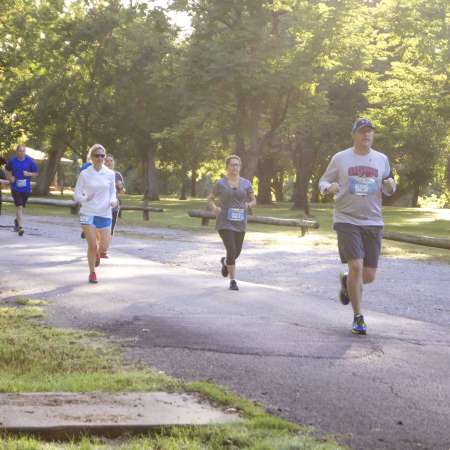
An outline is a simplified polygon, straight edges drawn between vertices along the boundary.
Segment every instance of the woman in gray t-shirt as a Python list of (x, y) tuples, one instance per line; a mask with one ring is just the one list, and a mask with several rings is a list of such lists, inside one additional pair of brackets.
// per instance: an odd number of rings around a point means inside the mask
[[(246, 229), (247, 217), (247, 213), (248, 209), (256, 206), (256, 201), (250, 180), (240, 177), (241, 159), (236, 155), (231, 155), (226, 160), (226, 176), (217, 181), (214, 186), (211, 193), (208, 197), (208, 206), (216, 214), (216, 228), (223, 241), (226, 251), (226, 257), (221, 257), (221, 263), (222, 267), (221, 272), (224, 277), (230, 276), (230, 290), (238, 290), (238, 286), (235, 279), (235, 262), (241, 252)], [(219, 199), (219, 207), (215, 203), (215, 199)]]

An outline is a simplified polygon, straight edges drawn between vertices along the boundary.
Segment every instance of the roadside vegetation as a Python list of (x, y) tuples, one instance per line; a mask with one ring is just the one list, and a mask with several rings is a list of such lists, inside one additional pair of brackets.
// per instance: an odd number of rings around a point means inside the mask
[(145, 366), (123, 362), (119, 348), (112, 345), (99, 333), (56, 329), (45, 324), (45, 300), (18, 298), (0, 305), (0, 392), (74, 392), (103, 391), (110, 392), (141, 391), (194, 392), (206, 398), (218, 407), (233, 408), (244, 418), (237, 424), (202, 427), (173, 427), (157, 434), (111, 440), (100, 438), (86, 438), (70, 442), (45, 442), (29, 437), (19, 437), (0, 435), (0, 449), (5, 450), (33, 450), (76, 449), (88, 450), (119, 449), (197, 450), (204, 449), (268, 449), (315, 449), (328, 450), (341, 448), (331, 439), (313, 437), (311, 429), (293, 424), (268, 414), (258, 405), (238, 397), (218, 386), (205, 382), (187, 383)]
[[(151, 202), (151, 206), (163, 208), (165, 213), (150, 213), (150, 221), (144, 221), (141, 212), (135, 211), (124, 211), (119, 225), (128, 226), (179, 229), (196, 232), (210, 233), (214, 232), (214, 221), (210, 221), (208, 226), (202, 226), (200, 219), (189, 217), (187, 213), (188, 209), (206, 209), (206, 199), (192, 199), (183, 201), (170, 197), (166, 197), (158, 201)], [(384, 215), (386, 230), (418, 235), (446, 238), (450, 237), (450, 209), (430, 208), (412, 208), (385, 206)], [(422, 260), (436, 260), (450, 263), (450, 251), (446, 250), (385, 240), (383, 244), (383, 254), (388, 256)], [(304, 241), (306, 245), (323, 246), (330, 245), (335, 247), (335, 234), (332, 228), (332, 204), (312, 204), (310, 216), (319, 222), (320, 226), (319, 230), (311, 230), (308, 236)], [(300, 231), (291, 227), (255, 224), (249, 224), (248, 229), (250, 233), (254, 232), (267, 233), (267, 243), (274, 245), (280, 240), (292, 237), (297, 239), (300, 235)], [(256, 207), (253, 214), (282, 218), (297, 218), (302, 217), (301, 212), (292, 209), (292, 203), (286, 202), (278, 202), (268, 206), (264, 205)], [(26, 212), (31, 215), (68, 217), (76, 221), (76, 216), (71, 215), (68, 208), (42, 206), (29, 204)], [(132, 205), (142, 205), (142, 195), (123, 195), (122, 200), (123, 204)], [(14, 210), (12, 204), (7, 203), (2, 205), (4, 213), (14, 214)], [(62, 196), (54, 194), (54, 198), (71, 199), (70, 195)]]

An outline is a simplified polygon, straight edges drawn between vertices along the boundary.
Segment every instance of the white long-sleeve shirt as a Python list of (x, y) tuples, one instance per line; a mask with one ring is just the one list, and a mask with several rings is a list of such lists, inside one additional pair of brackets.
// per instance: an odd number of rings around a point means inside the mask
[(92, 165), (81, 172), (78, 178), (75, 188), (74, 197), (75, 201), (81, 203), (80, 213), (86, 215), (103, 217), (108, 218), (112, 217), (111, 203), (117, 203), (116, 189), (115, 184), (115, 172), (103, 166), (98, 172)]

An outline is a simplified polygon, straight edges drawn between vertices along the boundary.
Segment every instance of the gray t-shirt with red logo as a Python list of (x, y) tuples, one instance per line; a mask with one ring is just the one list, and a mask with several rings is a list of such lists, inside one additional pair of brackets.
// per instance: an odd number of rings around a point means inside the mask
[(337, 153), (333, 156), (324, 174), (319, 181), (319, 186), (322, 193), (334, 182), (339, 183), (340, 189), (335, 198), (335, 205), (333, 217), (333, 223), (347, 223), (364, 226), (383, 226), (382, 211), (382, 194), (389, 195), (383, 184), (383, 180), (391, 176), (391, 170), (387, 156), (377, 151), (372, 149), (365, 155), (360, 155), (354, 152), (353, 147)]
[(226, 229), (238, 232), (246, 232), (247, 214), (245, 207), (245, 203), (250, 200), (250, 195), (254, 192), (250, 180), (243, 178), (239, 178), (239, 187), (232, 187), (229, 183), (227, 177), (223, 177), (215, 183), (212, 191), (214, 196), (218, 198), (220, 202), (221, 212), (217, 217), (216, 222), (216, 229), (219, 230)]

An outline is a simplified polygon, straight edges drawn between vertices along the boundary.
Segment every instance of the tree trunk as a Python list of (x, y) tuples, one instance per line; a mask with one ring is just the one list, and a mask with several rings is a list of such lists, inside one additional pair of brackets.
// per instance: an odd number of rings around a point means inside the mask
[(236, 109), (235, 132), (235, 154), (241, 157), (242, 160), (245, 160), (245, 136), (246, 112), (246, 108), (244, 96), (238, 92), (236, 102)]
[(184, 170), (181, 177), (181, 186), (179, 200), (187, 200), (187, 186), (189, 182), (189, 180), (186, 172)]
[(312, 203), (319, 203), (320, 195), (319, 183), (318, 182), (319, 178), (315, 177), (312, 177), (312, 184), (311, 195), (311, 199), (310, 199)]
[(196, 194), (197, 188), (196, 190), (197, 184), (197, 167), (198, 166), (194, 165), (191, 170), (190, 189), (190, 194), (191, 198), (196, 198), (197, 196), (197, 192)]
[(257, 172), (259, 155), (260, 154), (259, 131), (259, 106), (256, 101), (255, 104), (251, 105), (248, 122), (249, 146), (242, 162), (242, 176), (252, 181)]
[(184, 182), (182, 182), (181, 189), (180, 193), (179, 200), (187, 200), (187, 194), (186, 183)]
[(420, 191), (420, 189), (418, 185), (416, 184), (414, 184), (413, 189), (413, 193), (411, 201), (411, 206), (414, 207), (418, 207), (418, 199)]
[(273, 176), (272, 185), (274, 190), (276, 202), (282, 202), (284, 201), (283, 184), (284, 178), (284, 174), (281, 170), (274, 178)]
[(299, 135), (297, 140), (295, 149), (296, 155), (296, 180), (293, 198), (293, 205), (292, 209), (299, 209), (304, 210), (305, 214), (309, 216), (310, 208), (308, 194), (308, 190), (311, 177), (312, 177), (314, 164), (317, 157), (317, 152), (313, 149), (310, 141), (307, 137)]
[(34, 194), (38, 196), (48, 196), (50, 191), (50, 185), (56, 174), (57, 173), (58, 163), (60, 159), (64, 153), (64, 148), (59, 148), (58, 150), (49, 153), (48, 158), (42, 166), (36, 185), (34, 189)]
[(258, 178), (258, 203), (261, 204), (267, 204), (267, 205), (272, 203), (271, 180), (273, 172), (274, 162), (271, 158), (265, 158), (259, 163)]
[(450, 154), (447, 161), (447, 189), (450, 190)]
[(151, 201), (155, 201), (159, 200), (159, 187), (158, 176), (156, 166), (156, 159), (155, 150), (152, 145), (144, 155), (144, 162), (146, 185), (144, 198)]
[(306, 215), (309, 215), (310, 211), (309, 201), (308, 196), (308, 187), (310, 178), (302, 168), (297, 168), (296, 176), (296, 180), (293, 199), (294, 203), (293, 204), (292, 209), (299, 209), (304, 211)]

